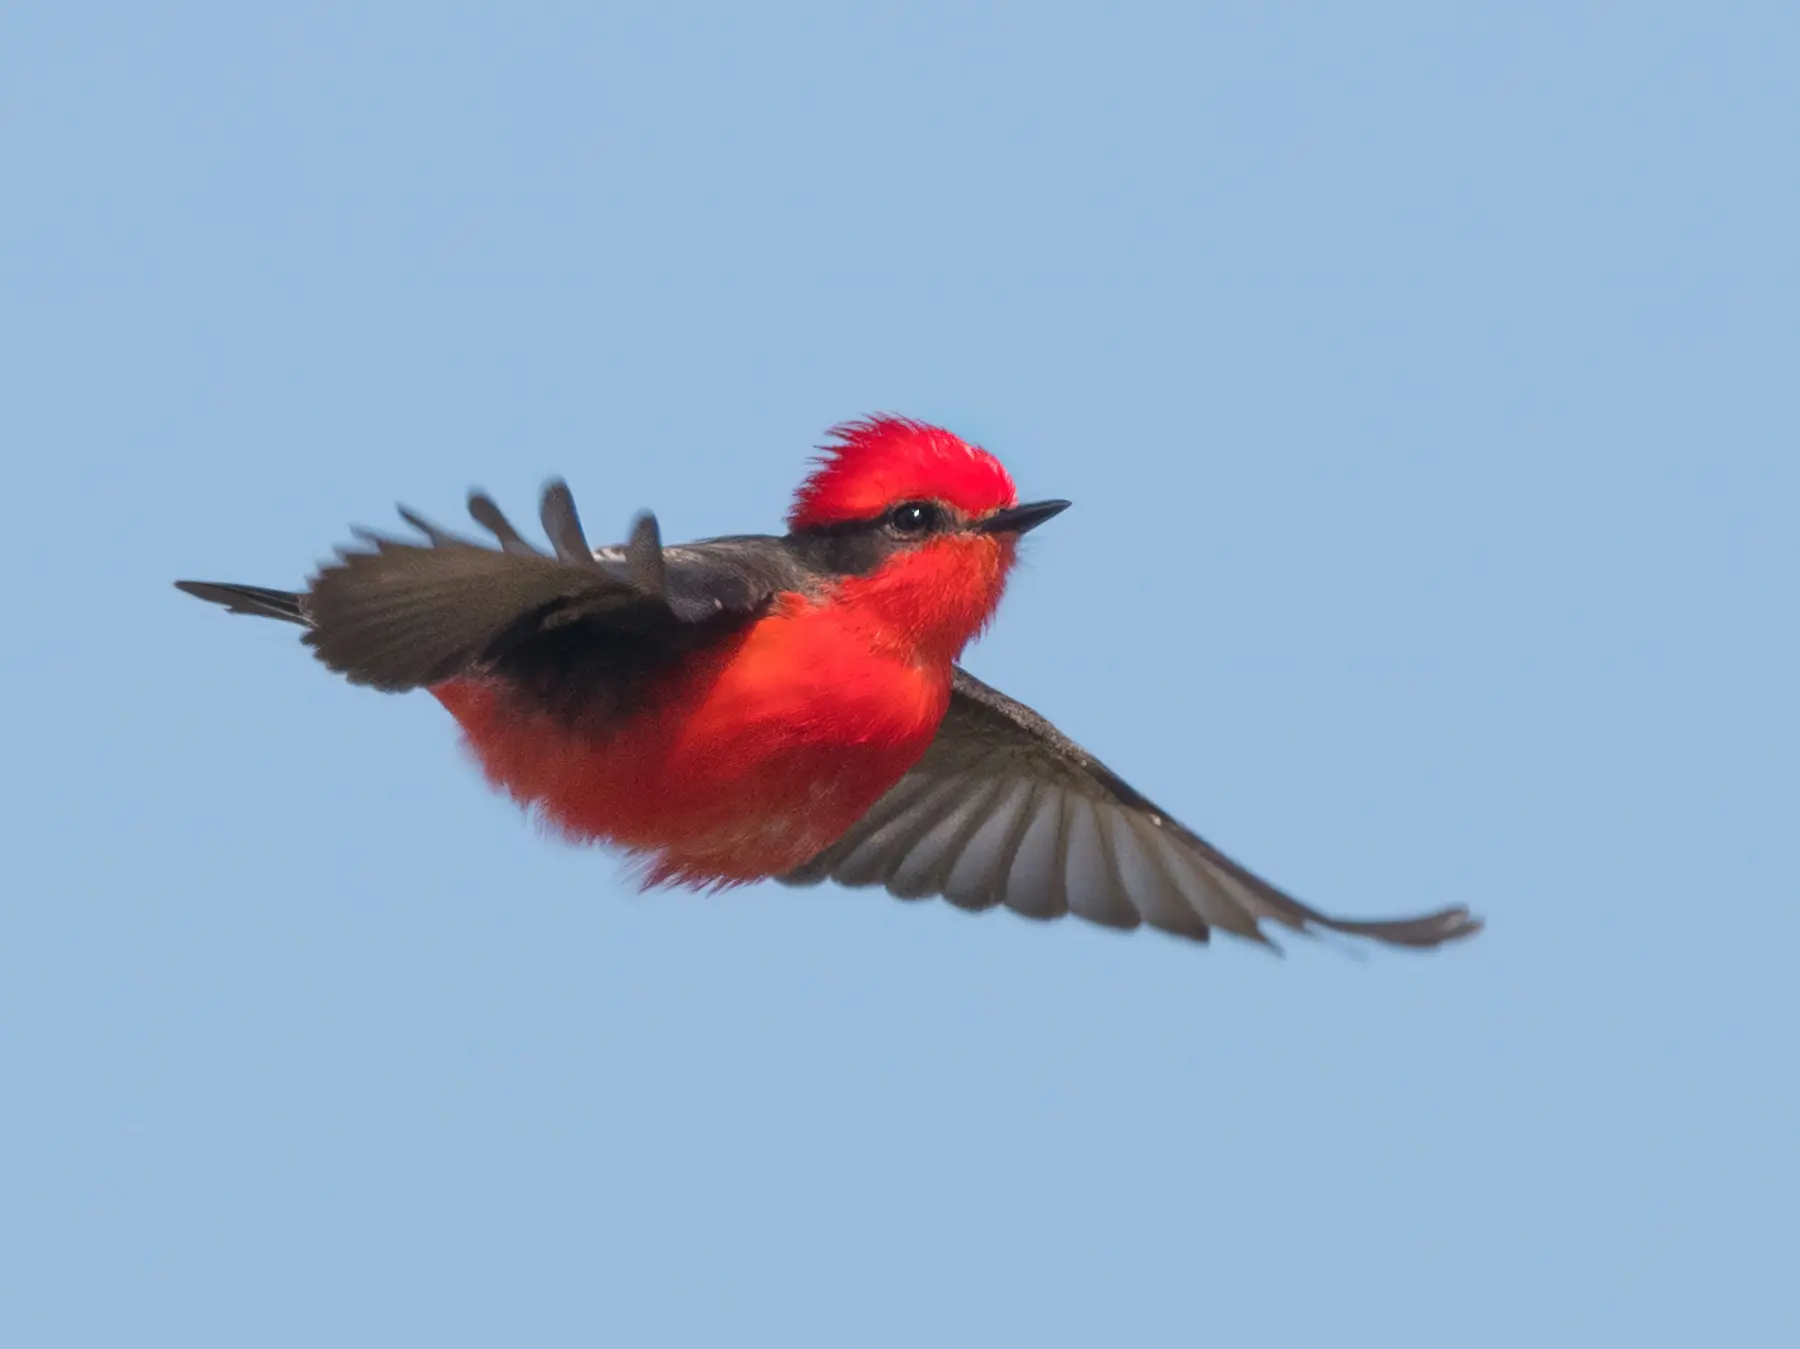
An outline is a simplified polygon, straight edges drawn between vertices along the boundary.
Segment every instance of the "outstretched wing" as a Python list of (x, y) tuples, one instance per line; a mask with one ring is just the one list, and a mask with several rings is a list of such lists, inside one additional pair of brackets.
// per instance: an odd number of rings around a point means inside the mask
[(430, 685), (479, 669), (507, 675), (551, 697), (580, 692), (642, 672), (754, 618), (779, 591), (804, 585), (806, 578), (776, 538), (748, 537), (663, 548), (654, 516), (640, 516), (626, 545), (596, 550), (589, 547), (567, 485), (555, 480), (545, 488), (540, 516), (553, 551), (545, 553), (527, 541), (484, 493), (470, 495), (469, 514), (497, 540), (498, 549), (453, 534), (402, 508), (399, 514), (424, 537), (420, 542), (357, 531), (365, 548), (343, 550), (298, 593), (211, 582), (177, 582), (179, 588), (231, 610), (297, 621), (308, 629), (304, 639), (324, 663), (354, 682), (393, 692)]
[(947, 714), (927, 754), (843, 838), (782, 881), (810, 885), (829, 878), (847, 886), (881, 885), (900, 898), (941, 896), (968, 910), (1005, 906), (1027, 917), (1047, 919), (1071, 913), (1108, 927), (1131, 928), (1143, 924), (1203, 942), (1213, 927), (1264, 942), (1259, 924), (1266, 919), (1298, 931), (1323, 929), (1406, 947), (1432, 947), (1479, 931), (1480, 921), (1460, 907), (1409, 919), (1361, 921), (1335, 919), (1313, 910), (1251, 873), (1165, 813), (1032, 710), (958, 669)]

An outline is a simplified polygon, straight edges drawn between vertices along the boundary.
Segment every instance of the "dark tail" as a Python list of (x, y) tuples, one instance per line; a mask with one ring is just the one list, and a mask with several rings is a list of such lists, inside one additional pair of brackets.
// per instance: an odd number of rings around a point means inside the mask
[(298, 593), (248, 585), (178, 580), (175, 584), (179, 590), (203, 600), (225, 607), (228, 612), (261, 616), (311, 626)]

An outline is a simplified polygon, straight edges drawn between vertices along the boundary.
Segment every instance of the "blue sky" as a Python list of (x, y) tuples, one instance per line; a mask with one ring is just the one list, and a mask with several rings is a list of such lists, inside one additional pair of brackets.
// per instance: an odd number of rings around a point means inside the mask
[[(1800, 993), (1797, 989), (1800, 371), (1800, 19), (1791, 5), (588, 5), (10, 6), (0, 17), (0, 442), (7, 446), (5, 888), (0, 912), (0, 1341), (22, 1345), (978, 1345), (1783, 1346), (1800, 1343)], [(1479, 942), (1424, 958), (1295, 944), (1286, 959), (828, 890), (637, 898), (607, 855), (550, 844), (478, 782), (435, 704), (346, 688), (277, 628), (219, 616), (168, 587), (189, 575), (286, 584), (397, 500), (449, 519), (474, 483), (523, 515), (544, 476), (567, 474), (596, 535), (653, 506), (671, 538), (772, 527), (827, 426), (881, 408), (942, 421), (1002, 455), (1027, 496), (1069, 496), (970, 665), (1043, 711), (1207, 835), (1316, 904), (1352, 915), (1467, 903), (1491, 920)]]

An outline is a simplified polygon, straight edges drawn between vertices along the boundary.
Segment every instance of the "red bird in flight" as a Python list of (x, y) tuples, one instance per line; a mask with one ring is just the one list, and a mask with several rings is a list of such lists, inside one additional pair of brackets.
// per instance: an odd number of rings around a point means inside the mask
[(343, 551), (299, 592), (186, 580), (178, 588), (231, 610), (299, 623), (318, 658), (353, 682), (393, 692), (425, 687), (452, 713), (489, 781), (572, 839), (612, 844), (641, 864), (645, 883), (718, 888), (771, 877), (791, 884), (881, 885), (900, 898), (942, 897), (967, 910), (1004, 906), (1040, 920), (1071, 913), (1113, 928), (1151, 927), (1204, 942), (1212, 927), (1260, 941), (1263, 920), (1301, 931), (1324, 929), (1408, 947), (1430, 947), (1477, 932), (1481, 923), (1461, 907), (1403, 920), (1349, 921), (1317, 913), (1237, 864), (1137, 792), (1033, 711), (974, 678), (955, 662), (997, 610), (1022, 534), (1066, 509), (1065, 500), (1018, 504), (1012, 478), (996, 458), (947, 431), (887, 415), (841, 426), (793, 500), (785, 536), (735, 536), (664, 548), (653, 515), (640, 516), (626, 545), (591, 549), (566, 486), (551, 482), (541, 504), (551, 554), (530, 545), (483, 493), (471, 494), (468, 509), (499, 547), (480, 546), (401, 511), (422, 542), (362, 534), (365, 550)]

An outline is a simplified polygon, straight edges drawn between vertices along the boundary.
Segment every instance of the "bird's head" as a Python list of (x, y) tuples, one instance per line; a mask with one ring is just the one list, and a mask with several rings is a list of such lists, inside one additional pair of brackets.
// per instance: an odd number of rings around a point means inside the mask
[(904, 418), (883, 415), (835, 427), (814, 471), (797, 491), (788, 519), (792, 539), (838, 577), (840, 599), (927, 660), (951, 662), (991, 617), (1002, 596), (1020, 535), (1064, 510), (1069, 502), (1057, 500), (1018, 505), (1013, 479), (997, 458), (943, 429)]

